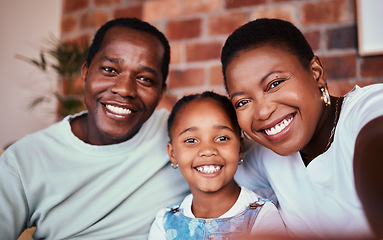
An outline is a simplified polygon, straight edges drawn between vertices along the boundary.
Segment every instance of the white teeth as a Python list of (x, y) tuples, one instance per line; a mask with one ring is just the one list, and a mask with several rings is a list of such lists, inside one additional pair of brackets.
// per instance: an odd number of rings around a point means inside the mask
[(106, 105), (106, 108), (110, 111), (116, 114), (125, 115), (131, 114), (132, 111), (129, 109), (119, 107), (111, 105)]
[(198, 171), (204, 173), (214, 173), (220, 170), (221, 168), (220, 166), (208, 165), (210, 166), (204, 165), (206, 166), (201, 166), (196, 168), (197, 170)]
[(291, 122), (293, 118), (292, 116), (291, 118), (287, 119), (285, 119), (273, 127), (269, 128), (270, 129), (265, 129), (265, 133), (268, 135), (274, 135), (280, 132), (288, 126)]

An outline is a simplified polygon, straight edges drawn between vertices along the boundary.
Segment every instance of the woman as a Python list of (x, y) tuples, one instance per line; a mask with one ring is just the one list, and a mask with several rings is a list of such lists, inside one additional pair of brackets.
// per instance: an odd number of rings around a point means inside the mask
[(245, 135), (258, 143), (248, 153), (245, 158), (245, 166), (238, 170), (236, 179), (239, 184), (251, 189), (272, 187), (279, 201), (281, 215), (291, 236), (327, 238), (370, 238), (374, 236), (382, 237), (382, 215), (383, 209), (380, 203), (383, 189), (382, 165), (383, 151), (380, 145), (383, 141), (383, 84), (377, 84), (362, 88), (356, 87), (346, 95), (339, 97), (329, 96), (325, 73), (319, 58), (315, 55), (301, 32), (291, 23), (277, 19), (258, 19), (244, 25), (231, 34), (224, 45), (221, 58), (226, 88), (237, 113), (239, 123)]

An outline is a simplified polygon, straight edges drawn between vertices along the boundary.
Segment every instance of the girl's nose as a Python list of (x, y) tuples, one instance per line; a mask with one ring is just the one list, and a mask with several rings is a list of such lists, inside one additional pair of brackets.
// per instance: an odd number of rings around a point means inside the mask
[(217, 154), (217, 149), (213, 143), (201, 143), (201, 146), (199, 151), (199, 155), (202, 157), (207, 157), (216, 156)]

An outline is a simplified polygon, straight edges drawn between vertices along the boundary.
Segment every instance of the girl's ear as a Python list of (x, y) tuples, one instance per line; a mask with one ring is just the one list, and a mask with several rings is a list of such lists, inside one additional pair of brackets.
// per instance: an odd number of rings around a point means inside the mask
[(242, 156), (244, 144), (244, 140), (241, 136), (240, 138), (240, 144), (239, 155), (240, 159)]
[(324, 69), (318, 56), (314, 56), (310, 64), (310, 69), (312, 73), (314, 79), (316, 80), (319, 87), (325, 87), (327, 83), (327, 78)]
[(173, 147), (170, 141), (167, 144), (167, 149), (168, 155), (170, 159), (173, 164), (177, 164), (177, 163), (174, 153)]

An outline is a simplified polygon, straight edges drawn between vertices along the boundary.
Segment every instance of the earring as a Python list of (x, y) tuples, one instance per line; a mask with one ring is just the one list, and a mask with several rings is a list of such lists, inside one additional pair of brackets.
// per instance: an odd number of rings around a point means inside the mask
[(178, 164), (171, 163), (171, 167), (174, 169), (177, 169), (178, 168)]
[(240, 165), (245, 161), (241, 158), (238, 163), (238, 165)]
[(248, 134), (244, 131), (242, 131), (244, 137), (249, 140), (252, 140)]
[(331, 105), (331, 102), (329, 93), (327, 87), (325, 86), (326, 87), (321, 87), (320, 89), (322, 93), (322, 97), (321, 98), (323, 101), (325, 105), (325, 107), (327, 107)]

